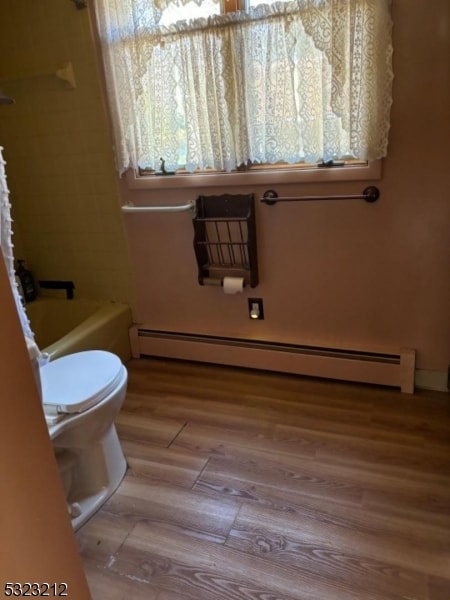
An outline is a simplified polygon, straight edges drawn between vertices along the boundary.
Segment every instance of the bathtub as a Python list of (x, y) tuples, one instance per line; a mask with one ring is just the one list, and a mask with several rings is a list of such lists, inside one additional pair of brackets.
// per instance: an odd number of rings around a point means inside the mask
[(132, 323), (131, 311), (129, 306), (123, 303), (113, 302), (102, 302), (79, 300), (68, 300), (56, 298), (39, 298), (25, 305), (26, 311), (33, 331), (35, 335), (35, 341), (43, 352), (47, 352), (52, 360), (68, 354), (85, 350), (97, 349), (110, 351), (116, 354), (126, 363), (130, 358), (129, 329)]

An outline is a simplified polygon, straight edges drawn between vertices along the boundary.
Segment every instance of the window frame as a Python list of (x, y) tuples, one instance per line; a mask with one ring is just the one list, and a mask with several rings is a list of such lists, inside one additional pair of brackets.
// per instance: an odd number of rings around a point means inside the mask
[(146, 190), (190, 188), (246, 186), (311, 183), (320, 183), (346, 181), (369, 181), (380, 180), (382, 175), (382, 158), (365, 164), (325, 167), (309, 166), (294, 168), (282, 168), (270, 167), (251, 171), (242, 171), (202, 173), (178, 173), (171, 175), (141, 175), (133, 169), (128, 169), (125, 174), (127, 187), (132, 190)]
[[(130, 191), (196, 189), (216, 187), (225, 188), (232, 187), (301, 184), (322, 184), (330, 182), (363, 182), (378, 181), (382, 179), (384, 158), (380, 158), (366, 163), (348, 163), (342, 166), (319, 167), (315, 164), (307, 165), (260, 165), (254, 169), (234, 170), (230, 172), (178, 172), (167, 175), (144, 174), (130, 167), (119, 176)], [(241, 10), (248, 10), (249, 0), (234, 0), (235, 5)], [(225, 7), (227, 0), (220, 0), (221, 13), (234, 12)], [(102, 53), (100, 38), (96, 28), (96, 39), (100, 57)], [(104, 90), (105, 102), (108, 102), (105, 83)]]

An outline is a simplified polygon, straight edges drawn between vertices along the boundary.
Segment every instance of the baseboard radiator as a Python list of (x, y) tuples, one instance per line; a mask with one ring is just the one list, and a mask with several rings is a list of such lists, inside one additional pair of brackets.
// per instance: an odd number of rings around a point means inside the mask
[(415, 351), (411, 349), (400, 349), (396, 352), (382, 353), (376, 351), (327, 348), (222, 337), (151, 330), (133, 326), (130, 330), (130, 339), (133, 358), (149, 356), (179, 359), (258, 369), (317, 377), (398, 387), (405, 393), (414, 393)]

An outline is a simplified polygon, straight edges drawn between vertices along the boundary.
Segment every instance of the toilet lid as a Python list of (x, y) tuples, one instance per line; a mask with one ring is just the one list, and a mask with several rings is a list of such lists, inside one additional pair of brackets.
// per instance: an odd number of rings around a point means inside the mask
[(40, 370), (43, 402), (45, 408), (48, 407), (59, 413), (76, 413), (84, 411), (96, 404), (104, 398), (113, 390), (121, 376), (122, 370), (122, 362), (116, 355), (105, 351), (84, 351), (59, 358), (44, 365)]

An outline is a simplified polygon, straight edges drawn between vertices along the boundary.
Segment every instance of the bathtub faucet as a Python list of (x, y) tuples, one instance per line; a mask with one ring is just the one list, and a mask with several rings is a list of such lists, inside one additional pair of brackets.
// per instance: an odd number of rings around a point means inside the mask
[(66, 295), (67, 299), (73, 299), (74, 295), (73, 291), (75, 287), (72, 281), (48, 280), (39, 280), (39, 286), (44, 289), (59, 289), (66, 290)]

